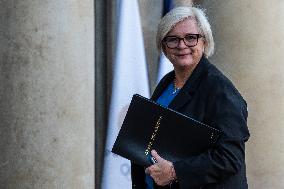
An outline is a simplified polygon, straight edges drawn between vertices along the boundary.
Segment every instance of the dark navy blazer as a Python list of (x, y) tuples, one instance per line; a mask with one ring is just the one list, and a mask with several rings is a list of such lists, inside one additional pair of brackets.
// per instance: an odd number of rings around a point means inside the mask
[[(226, 77), (213, 65), (203, 56), (191, 75), (179, 93), (170, 104), (169, 108), (173, 109), (222, 131), (222, 134), (214, 147), (197, 156), (193, 156), (178, 162), (173, 162), (178, 179), (178, 183), (171, 187), (175, 189), (246, 189), (248, 188), (246, 176), (245, 155), (245, 143), (249, 138), (249, 133), (247, 125), (247, 104), (230, 80)], [(132, 189), (146, 189), (144, 168), (132, 163)], [(156, 88), (151, 98), (155, 102), (165, 89), (174, 78), (174, 70), (165, 76), (160, 82)], [(169, 186), (163, 187), (154, 185), (156, 189), (163, 189), (170, 188)]]

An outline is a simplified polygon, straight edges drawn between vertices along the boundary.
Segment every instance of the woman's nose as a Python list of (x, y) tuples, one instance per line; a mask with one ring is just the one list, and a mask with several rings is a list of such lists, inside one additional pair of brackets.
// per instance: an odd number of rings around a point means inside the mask
[(184, 39), (180, 39), (178, 44), (177, 48), (183, 49), (184, 48), (188, 48), (184, 41)]

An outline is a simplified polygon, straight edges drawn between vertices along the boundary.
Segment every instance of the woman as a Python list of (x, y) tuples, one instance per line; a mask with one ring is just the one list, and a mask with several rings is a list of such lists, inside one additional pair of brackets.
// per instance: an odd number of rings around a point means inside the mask
[(193, 188), (214, 189), (248, 189), (247, 182), (245, 164), (245, 143), (249, 137), (249, 132), (247, 126), (247, 107), (245, 101), (230, 81), (214, 66), (206, 59), (213, 54), (214, 48), (214, 43), (210, 26), (203, 11), (200, 9), (192, 7), (179, 7), (174, 9), (163, 17), (158, 27), (157, 40), (158, 49), (164, 53), (174, 66), (174, 70), (166, 75), (160, 82), (152, 95), (152, 99), (163, 105), (182, 113), (222, 131), (222, 134), (214, 147), (196, 156), (189, 157), (180, 161), (174, 162), (170, 162), (164, 159), (153, 149), (152, 155), (158, 162), (146, 169), (132, 163), (132, 177), (133, 189), (160, 188), (189, 189)]

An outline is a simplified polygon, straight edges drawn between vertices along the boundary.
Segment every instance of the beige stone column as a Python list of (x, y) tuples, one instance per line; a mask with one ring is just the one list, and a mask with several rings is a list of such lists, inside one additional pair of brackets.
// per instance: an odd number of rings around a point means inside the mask
[(0, 0), (0, 189), (94, 189), (94, 183), (94, 7), (94, 1), (88, 0), (46, 0), (42, 1), (28, 0)]
[(202, 6), (206, 8), (212, 25), (216, 44), (216, 53), (211, 59), (214, 64), (226, 73), (227, 76), (232, 80), (248, 102), (249, 114), (248, 125), (252, 136), (247, 144), (246, 152), (247, 162), (247, 170), (250, 189), (280, 189), (284, 188), (284, 100), (284, 23), (282, 18), (284, 17), (284, 1), (272, 0), (268, 1), (264, 0), (247, 1), (245, 0), (226, 0), (207, 1), (203, 0)]

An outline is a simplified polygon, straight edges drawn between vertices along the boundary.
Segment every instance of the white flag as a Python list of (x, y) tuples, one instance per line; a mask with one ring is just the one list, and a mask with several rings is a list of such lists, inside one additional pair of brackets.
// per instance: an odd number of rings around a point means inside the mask
[(119, 12), (118, 32), (116, 56), (114, 67), (114, 72), (112, 94), (109, 115), (109, 119), (105, 155), (102, 182), (102, 189), (131, 189), (131, 172), (130, 161), (110, 152), (112, 148), (119, 131), (133, 94), (137, 93), (145, 97), (149, 97), (149, 91), (145, 53), (142, 34), (141, 24), (137, 0), (121, 0), (121, 4)]
[(164, 54), (165, 53), (161, 53), (160, 56), (158, 71), (157, 80), (157, 84), (163, 77), (163, 76), (174, 69), (172, 64)]

